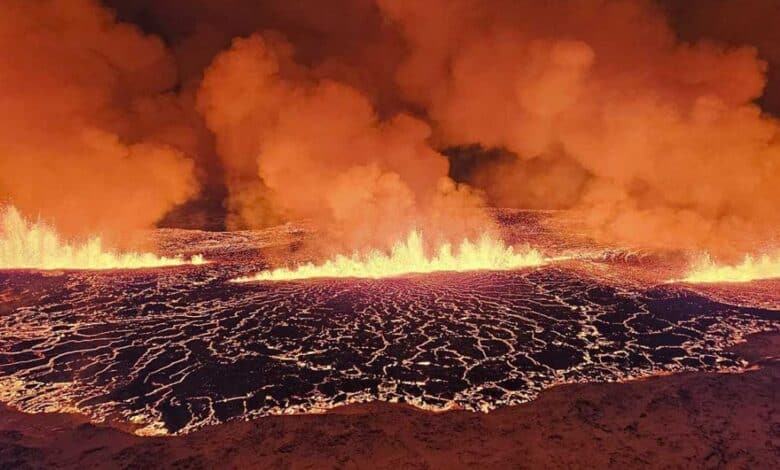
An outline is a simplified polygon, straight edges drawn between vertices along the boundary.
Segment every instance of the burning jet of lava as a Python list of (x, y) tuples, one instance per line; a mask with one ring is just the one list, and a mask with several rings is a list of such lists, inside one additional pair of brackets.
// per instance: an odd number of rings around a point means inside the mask
[(322, 264), (309, 263), (293, 268), (280, 268), (269, 271), (265, 271), (253, 276), (238, 278), (233, 282), (270, 281), (278, 281), (317, 278), (382, 278), (414, 273), (428, 273), (444, 271), (509, 270), (544, 265), (547, 261), (539, 251), (528, 247), (516, 252), (512, 247), (508, 247), (502, 242), (486, 235), (475, 242), (464, 240), (454, 252), (450, 244), (441, 244), (432, 256), (426, 255), (422, 235), (416, 231), (412, 231), (405, 241), (396, 243), (389, 254), (374, 250), (362, 256), (355, 254), (350, 257), (338, 256)]
[(160, 257), (150, 253), (120, 252), (106, 251), (100, 237), (93, 237), (81, 243), (73, 244), (64, 241), (53, 228), (41, 222), (32, 223), (24, 219), (14, 207), (0, 208), (0, 269), (40, 269), (44, 270), (61, 269), (95, 270), (116, 269), (131, 269), (205, 263), (203, 256), (197, 255), (188, 260), (182, 257)]
[(780, 278), (780, 252), (773, 255), (765, 254), (757, 257), (746, 256), (741, 263), (732, 265), (720, 264), (716, 262), (708, 255), (703, 256), (694, 263), (682, 281), (692, 283), (726, 283), (749, 282), (755, 280)]

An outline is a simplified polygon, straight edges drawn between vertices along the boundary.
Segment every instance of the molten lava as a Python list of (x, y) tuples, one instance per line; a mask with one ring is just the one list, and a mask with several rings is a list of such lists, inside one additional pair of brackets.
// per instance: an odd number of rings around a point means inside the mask
[(274, 281), (319, 278), (382, 278), (414, 273), (427, 273), (445, 271), (506, 270), (543, 265), (548, 261), (539, 251), (528, 247), (517, 253), (512, 247), (508, 247), (501, 241), (484, 234), (476, 243), (464, 239), (455, 254), (451, 244), (442, 244), (432, 257), (426, 256), (422, 234), (413, 230), (405, 241), (395, 243), (389, 255), (374, 249), (363, 256), (356, 253), (349, 257), (341, 255), (322, 264), (307, 263), (293, 268), (281, 268), (262, 272), (253, 276), (237, 278), (233, 282)]
[(780, 278), (780, 252), (772, 256), (767, 254), (755, 258), (749, 255), (738, 265), (722, 265), (717, 263), (708, 255), (703, 256), (695, 263), (682, 281), (693, 283), (725, 283), (748, 282), (755, 280), (765, 279)]
[(15, 207), (7, 207), (0, 210), (0, 269), (40, 269), (44, 270), (61, 269), (95, 270), (116, 269), (131, 269), (205, 263), (203, 256), (197, 254), (188, 260), (182, 257), (162, 257), (149, 253), (137, 253), (133, 252), (121, 253), (108, 251), (104, 248), (100, 237), (93, 237), (79, 244), (66, 243), (53, 228), (41, 222), (32, 223), (24, 219)]

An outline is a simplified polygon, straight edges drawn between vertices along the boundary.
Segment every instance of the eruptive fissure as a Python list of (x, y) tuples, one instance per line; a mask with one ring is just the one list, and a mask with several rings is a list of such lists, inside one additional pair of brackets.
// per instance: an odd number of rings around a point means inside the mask
[(780, 279), (780, 253), (766, 254), (758, 256), (746, 256), (741, 263), (731, 265), (718, 263), (708, 255), (701, 256), (692, 266), (682, 281), (692, 283), (736, 283), (767, 279)]
[(206, 262), (202, 255), (194, 255), (189, 260), (181, 256), (171, 257), (162, 257), (149, 253), (125, 252), (112, 251), (105, 248), (100, 237), (92, 237), (81, 242), (66, 242), (54, 228), (40, 221), (32, 222), (25, 220), (15, 207), (5, 207), (0, 209), (0, 269), (27, 269), (54, 270), (58, 269), (81, 270), (132, 269), (183, 265), (187, 264), (200, 265)]
[(489, 270), (498, 271), (540, 266), (546, 263), (547, 259), (538, 251), (527, 246), (516, 252), (512, 246), (508, 247), (501, 241), (484, 234), (477, 242), (463, 240), (454, 251), (452, 245), (446, 243), (438, 247), (431, 256), (426, 254), (422, 233), (413, 230), (405, 240), (394, 245), (389, 254), (374, 250), (362, 255), (355, 253), (351, 257), (340, 255), (322, 264), (307, 263), (293, 268), (279, 268), (235, 279), (234, 282), (277, 281), (317, 278), (383, 278), (415, 273), (419, 274), (445, 271), (454, 272)]

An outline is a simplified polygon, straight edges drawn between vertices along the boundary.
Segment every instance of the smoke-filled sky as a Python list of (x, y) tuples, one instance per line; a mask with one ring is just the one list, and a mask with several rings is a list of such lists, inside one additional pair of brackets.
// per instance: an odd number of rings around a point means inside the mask
[(416, 227), (439, 239), (455, 239), (491, 229), (484, 208), (492, 206), (567, 210), (581, 218), (589, 234), (600, 241), (649, 247), (688, 248), (735, 254), (778, 242), (780, 228), (780, 124), (772, 113), (780, 113), (780, 6), (775, 0), (426, 0), (3, 0), (0, 9), (0, 197), (28, 215), (45, 217), (70, 234), (119, 233), (189, 216), (189, 223), (205, 225), (216, 201), (229, 229), (256, 228), (304, 218), (320, 225), (335, 248), (382, 247)]

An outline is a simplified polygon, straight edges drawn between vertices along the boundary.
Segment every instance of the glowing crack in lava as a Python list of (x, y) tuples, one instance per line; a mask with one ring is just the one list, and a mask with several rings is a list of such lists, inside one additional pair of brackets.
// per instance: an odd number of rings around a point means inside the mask
[(692, 267), (682, 281), (692, 283), (728, 283), (749, 282), (755, 280), (780, 278), (780, 252), (773, 255), (764, 254), (758, 257), (747, 255), (739, 265), (722, 265), (717, 263), (708, 255), (702, 256)]
[(0, 269), (39, 269), (44, 270), (63, 269), (86, 270), (131, 269), (171, 266), (189, 264), (199, 265), (206, 262), (202, 255), (196, 255), (188, 260), (182, 257), (162, 257), (149, 253), (140, 253), (132, 252), (120, 253), (108, 251), (104, 248), (100, 237), (93, 237), (79, 244), (73, 244), (63, 241), (55, 229), (42, 222), (33, 223), (25, 220), (15, 207), (0, 208)]
[(454, 253), (450, 243), (442, 244), (430, 258), (425, 252), (423, 236), (417, 231), (412, 231), (404, 241), (398, 242), (393, 246), (389, 255), (380, 251), (373, 250), (362, 256), (356, 253), (349, 257), (340, 255), (319, 265), (308, 263), (292, 268), (280, 268), (262, 272), (253, 276), (236, 278), (233, 282), (278, 281), (319, 278), (369, 278), (376, 279), (414, 273), (428, 273), (446, 271), (475, 271), (486, 270), (497, 271), (539, 266), (548, 262), (538, 250), (526, 247), (520, 252), (487, 235), (483, 235), (476, 243), (465, 239)]

